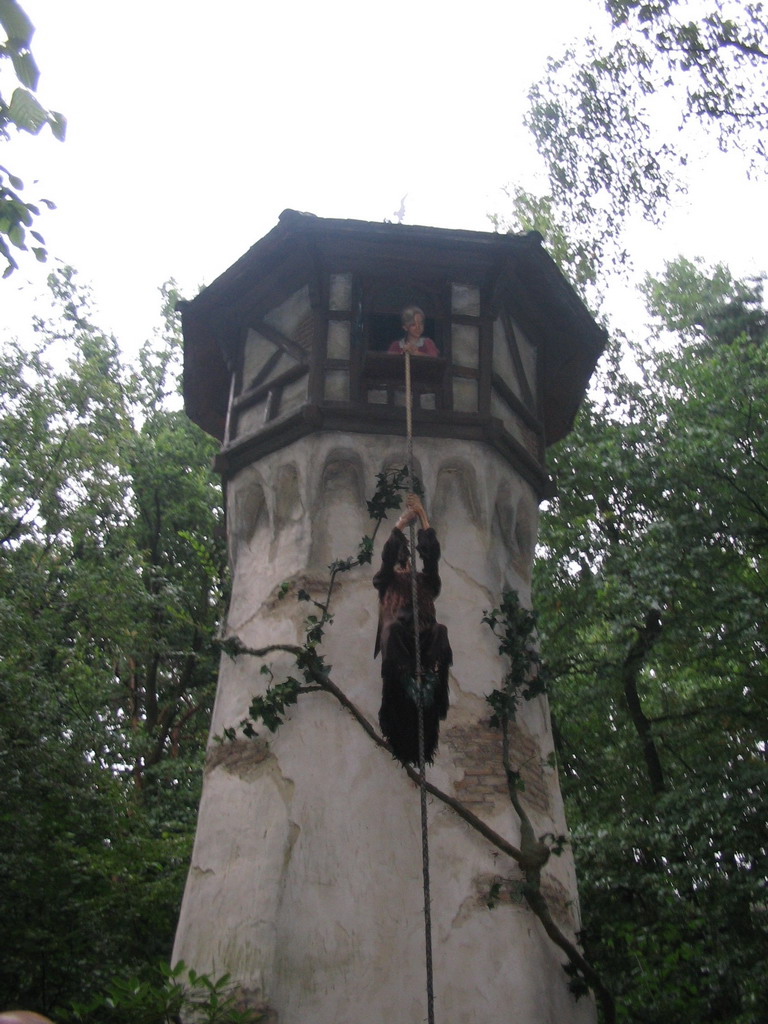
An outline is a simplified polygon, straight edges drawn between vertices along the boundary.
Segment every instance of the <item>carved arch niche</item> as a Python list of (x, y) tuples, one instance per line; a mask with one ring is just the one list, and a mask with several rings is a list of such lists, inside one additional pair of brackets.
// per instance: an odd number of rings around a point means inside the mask
[(324, 569), (335, 559), (345, 558), (355, 553), (363, 536), (369, 532), (365, 510), (362, 461), (355, 452), (345, 449), (336, 449), (329, 453), (322, 468), (312, 505), (313, 532), (311, 550), (311, 566)]
[(281, 571), (295, 571), (296, 553), (301, 550), (301, 544), (304, 534), (305, 507), (301, 494), (299, 471), (295, 463), (289, 462), (276, 468), (273, 484), (275, 496), (274, 531), (269, 550), (270, 560), (280, 567)]
[(270, 517), (266, 495), (266, 489), (262, 476), (251, 467), (240, 473), (231, 488), (230, 509), (230, 556), (233, 572), (237, 571), (241, 558), (246, 550), (255, 550), (268, 543), (271, 534)]
[(476, 472), (474, 466), (463, 460), (451, 460), (441, 465), (436, 475), (432, 512), (427, 511), (439, 537), (444, 556), (448, 561), (466, 568), (483, 564), (486, 552), (486, 540)]
[(239, 473), (228, 489), (229, 551), (233, 578), (232, 595), (227, 617), (229, 627), (235, 630), (262, 604), (264, 586), (253, 571), (254, 564), (262, 560), (265, 555), (259, 553), (268, 551), (272, 532), (272, 519), (268, 501), (269, 490), (261, 474), (251, 466)]
[(533, 551), (535, 541), (537, 513), (534, 499), (527, 489), (516, 490), (507, 479), (499, 485), (493, 511), (489, 552), (491, 571), (498, 574), (498, 591), (510, 588), (527, 592), (530, 586)]

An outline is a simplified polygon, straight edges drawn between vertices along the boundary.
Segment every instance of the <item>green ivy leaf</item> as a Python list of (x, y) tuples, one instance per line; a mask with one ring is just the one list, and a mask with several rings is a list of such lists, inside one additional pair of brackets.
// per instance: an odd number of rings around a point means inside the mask
[(41, 129), (48, 121), (49, 117), (48, 113), (31, 92), (24, 88), (18, 86), (13, 92), (7, 113), (9, 120), (20, 129), (32, 134), (38, 134)]
[(12, 48), (10, 54), (16, 75), (19, 80), (23, 85), (32, 90), (36, 90), (39, 79), (39, 70), (33, 56), (30, 51), (24, 48)]
[(31, 42), (34, 31), (34, 26), (26, 13), (15, 0), (0, 0), (0, 22), (9, 40), (13, 40), (17, 46), (28, 47)]

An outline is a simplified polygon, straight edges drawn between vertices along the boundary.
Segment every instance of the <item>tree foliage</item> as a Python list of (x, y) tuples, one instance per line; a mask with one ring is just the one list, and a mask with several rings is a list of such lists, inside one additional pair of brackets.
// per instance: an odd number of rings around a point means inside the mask
[[(165, 400), (175, 385), (180, 342), (170, 322), (164, 338), (142, 350), (137, 367), (126, 366), (113, 339), (93, 325), (88, 300), (70, 270), (50, 277), (58, 314), (49, 322), (36, 322), (36, 341), (7, 344), (0, 357), (0, 803), (3, 855), (0, 859), (0, 902), (6, 943), (0, 969), (0, 1005), (15, 1003), (45, 1011), (72, 996), (83, 996), (121, 967), (140, 964), (168, 954), (189, 853), (199, 791), (200, 764), (214, 691), (218, 658), (213, 642), (224, 596), (225, 558), (219, 488), (209, 468), (213, 443)], [(167, 313), (175, 296), (166, 289)]]
[(713, 138), (720, 150), (737, 149), (746, 153), (753, 169), (765, 171), (768, 119), (768, 29), (762, 4), (728, 0), (604, 0), (608, 23), (549, 63), (544, 77), (530, 90), (530, 107), (526, 120), (547, 167), (551, 200), (569, 219), (573, 235), (591, 246), (593, 261), (603, 255), (631, 209), (637, 209), (655, 221), (678, 186), (680, 171), (705, 137)]
[[(8, 141), (12, 129), (37, 135), (47, 124), (57, 139), (63, 140), (67, 124), (62, 114), (44, 108), (35, 95), (38, 86), (39, 72), (31, 50), (34, 27), (21, 6), (14, 0), (0, 0), (0, 26), (5, 34), (5, 39), (0, 41), (0, 74), (11, 65), (16, 85), (10, 94), (0, 89), (0, 141)], [(9, 276), (18, 266), (11, 247), (27, 251), (29, 238), (33, 241), (32, 252), (39, 261), (44, 262), (47, 256), (43, 236), (31, 227), (40, 212), (39, 206), (22, 199), (23, 181), (0, 164), (0, 254), (5, 260), (4, 277)], [(49, 199), (40, 201), (49, 208), (53, 206)]]
[(627, 373), (615, 350), (603, 371), (603, 391), (595, 394), (553, 459), (559, 493), (543, 523), (536, 589), (541, 614), (542, 644), (553, 682), (553, 706), (569, 823), (573, 829), (585, 920), (585, 948), (603, 975), (617, 980), (624, 1021), (722, 1021), (758, 1024), (768, 980), (768, 919), (765, 912), (767, 823), (768, 635), (764, 611), (768, 600), (768, 344), (761, 281), (735, 282), (724, 266), (707, 273), (700, 265), (680, 259), (669, 265), (662, 280), (647, 279), (644, 290), (659, 330), (651, 345), (636, 351), (637, 367)]
[(593, 240), (578, 231), (566, 231), (562, 225), (568, 221), (559, 219), (560, 212), (551, 196), (537, 195), (519, 186), (508, 186), (504, 189), (510, 202), (509, 210), (504, 214), (494, 214), (489, 217), (496, 231), (508, 233), (537, 232), (545, 242), (548, 253), (586, 302), (597, 307), (601, 301), (602, 291), (597, 272)]
[(58, 1013), (64, 1024), (177, 1024), (181, 1019), (193, 1020), (198, 1024), (257, 1024), (265, 1018), (265, 1012), (242, 1007), (238, 992), (229, 975), (213, 978), (205, 974), (199, 974), (180, 961), (171, 967), (161, 960), (146, 977), (120, 975), (112, 979), (106, 987), (106, 992), (95, 996), (87, 1002), (74, 1001), (72, 1006)]

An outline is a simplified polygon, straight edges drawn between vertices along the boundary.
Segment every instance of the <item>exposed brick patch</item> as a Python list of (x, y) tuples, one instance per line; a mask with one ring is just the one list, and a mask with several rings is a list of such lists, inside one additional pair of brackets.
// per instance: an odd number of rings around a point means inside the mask
[[(279, 1024), (279, 1019), (277, 1011), (270, 1007), (268, 1003), (261, 998), (259, 990), (250, 990), (238, 985), (231, 994), (234, 995), (234, 1010), (244, 1014), (249, 1014), (248, 1018), (259, 1024)], [(183, 1024), (195, 1024), (195, 1018), (187, 1017), (183, 1020)]]
[[(457, 724), (446, 730), (445, 738), (457, 766), (463, 770), (464, 776), (454, 786), (457, 797), (476, 813), (493, 810), (498, 800), (507, 798), (508, 792), (502, 761), (502, 743), (500, 730), (492, 728), (487, 720), (469, 724)], [(515, 723), (510, 723), (510, 741), (513, 767), (518, 767), (524, 784), (523, 799), (530, 808), (545, 814), (550, 813), (549, 796), (541, 766), (541, 759), (536, 741)]]
[(294, 340), (298, 342), (305, 350), (309, 351), (313, 337), (314, 329), (314, 318), (312, 314), (308, 314), (296, 328), (294, 332)]
[(538, 459), (541, 459), (541, 444), (539, 434), (529, 428), (524, 424), (520, 418), (517, 421), (521, 436), (521, 440), (531, 455)]
[(576, 924), (570, 894), (558, 879), (551, 875), (542, 873), (541, 890), (553, 916), (561, 926), (575, 928)]
[(205, 761), (205, 773), (209, 772), (220, 765), (229, 771), (240, 775), (264, 761), (269, 755), (269, 747), (266, 741), (258, 737), (254, 739), (227, 741), (217, 744), (208, 750)]
[(238, 986), (236, 993), (236, 1009), (242, 1012), (249, 1012), (263, 1015), (257, 1018), (260, 1024), (278, 1024), (278, 1012), (270, 1007), (267, 1002), (262, 999), (258, 990), (251, 990)]
[(523, 893), (523, 880), (521, 875), (506, 877), (499, 875), (481, 874), (475, 877), (475, 890), (478, 904), (491, 908), (500, 905), (513, 905), (527, 907)]
[[(491, 908), (502, 905), (520, 906), (529, 910), (524, 894), (524, 882), (521, 873), (513, 873), (508, 876), (481, 874), (475, 877), (475, 892), (478, 905)], [(573, 928), (575, 923), (571, 912), (569, 894), (562, 884), (554, 877), (544, 874), (541, 883), (541, 891), (553, 917), (562, 927)]]

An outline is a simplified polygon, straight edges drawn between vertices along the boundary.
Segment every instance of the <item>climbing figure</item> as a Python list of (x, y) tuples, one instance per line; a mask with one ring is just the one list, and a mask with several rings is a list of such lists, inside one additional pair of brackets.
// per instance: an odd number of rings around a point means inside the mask
[(374, 577), (373, 584), (379, 593), (380, 615), (374, 655), (382, 654), (382, 700), (379, 716), (380, 727), (398, 759), (405, 764), (419, 764), (418, 733), (418, 712), (419, 686), (417, 680), (410, 551), (403, 529), (418, 519), (421, 525), (416, 545), (423, 567), (416, 577), (424, 735), (424, 761), (431, 763), (437, 750), (440, 721), (446, 718), (448, 707), (448, 670), (452, 663), (452, 653), (445, 626), (436, 622), (434, 600), (440, 594), (441, 584), (438, 569), (440, 546), (434, 530), (430, 527), (421, 503), (416, 495), (408, 494), (405, 509), (383, 548), (381, 567)]

